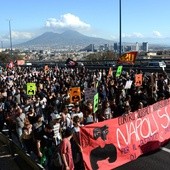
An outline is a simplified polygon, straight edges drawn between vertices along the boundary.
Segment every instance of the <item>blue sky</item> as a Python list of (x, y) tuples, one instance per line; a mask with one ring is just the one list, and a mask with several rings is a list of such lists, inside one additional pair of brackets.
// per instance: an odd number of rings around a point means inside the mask
[[(119, 39), (119, 0), (28, 0), (1, 0), (0, 25), (0, 41), (7, 42), (9, 41), (9, 19), (11, 20), (12, 38), (14, 42), (21, 41), (25, 41), (35, 37), (47, 31), (61, 32), (67, 29), (72, 29), (89, 36), (98, 37), (118, 41)], [(170, 6), (170, 0), (121, 0), (122, 4), (122, 41), (139, 42), (147, 41), (153, 43), (157, 43), (170, 44), (170, 25), (169, 20), (170, 12), (169, 8)]]

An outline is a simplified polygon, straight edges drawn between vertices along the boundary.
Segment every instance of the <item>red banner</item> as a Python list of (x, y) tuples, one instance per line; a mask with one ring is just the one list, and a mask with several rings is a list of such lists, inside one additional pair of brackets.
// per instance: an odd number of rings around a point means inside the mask
[(131, 161), (137, 159), (141, 155), (159, 148), (164, 142), (170, 139), (170, 98), (159, 102), (155, 104), (123, 116), (113, 119), (89, 125), (82, 127), (80, 133), (80, 137), (82, 149), (83, 158), (86, 170), (110, 170)]
[(17, 60), (17, 65), (24, 65), (25, 64), (25, 60)]

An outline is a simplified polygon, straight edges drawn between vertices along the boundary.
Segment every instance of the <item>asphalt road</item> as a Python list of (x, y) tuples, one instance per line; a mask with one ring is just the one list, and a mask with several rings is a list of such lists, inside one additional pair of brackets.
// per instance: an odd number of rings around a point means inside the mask
[(158, 150), (152, 153), (151, 153), (144, 155), (133, 161), (123, 165), (115, 169), (116, 170), (170, 170), (170, 142)]

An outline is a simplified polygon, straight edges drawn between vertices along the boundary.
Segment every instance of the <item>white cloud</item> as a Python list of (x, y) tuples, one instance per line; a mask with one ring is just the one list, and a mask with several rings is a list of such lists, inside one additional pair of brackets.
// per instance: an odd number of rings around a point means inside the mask
[(59, 18), (61, 19), (51, 18), (47, 19), (46, 23), (45, 24), (46, 27), (57, 28), (64, 28), (79, 29), (89, 29), (91, 27), (90, 24), (88, 24), (80, 20), (80, 18), (70, 13), (68, 13), (63, 15)]
[(118, 37), (114, 35), (110, 35), (110, 39), (115, 40), (119, 39), (118, 38)]
[(129, 38), (133, 36), (131, 34), (123, 33), (122, 34), (122, 38)]
[(157, 37), (162, 37), (161, 33), (158, 31), (154, 30), (153, 33), (154, 36)]
[(139, 38), (143, 38), (144, 37), (142, 33), (135, 32), (134, 31), (133, 36)]
[(33, 38), (34, 34), (29, 32), (22, 32), (12, 31), (12, 38), (15, 39), (29, 39)]
[[(29, 32), (22, 32), (16, 31), (12, 31), (11, 34), (13, 40), (22, 40), (29, 39), (33, 38), (34, 34)], [(3, 41), (8, 41), (9, 39), (9, 35), (6, 35), (2, 36)]]
[(123, 33), (122, 36), (124, 38), (143, 38), (144, 37), (142, 33), (136, 32), (135, 32), (131, 34)]

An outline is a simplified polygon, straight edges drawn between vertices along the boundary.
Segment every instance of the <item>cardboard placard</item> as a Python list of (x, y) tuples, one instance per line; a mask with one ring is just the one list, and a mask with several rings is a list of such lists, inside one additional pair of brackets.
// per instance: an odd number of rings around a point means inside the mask
[(73, 87), (69, 89), (70, 97), (70, 101), (71, 103), (75, 103), (81, 101), (81, 92), (80, 87)]
[(120, 76), (122, 72), (123, 66), (118, 66), (116, 73), (116, 77), (119, 77)]
[(35, 95), (36, 93), (36, 83), (27, 83), (27, 95)]
[(143, 77), (142, 74), (135, 74), (135, 85), (136, 87), (141, 86), (142, 86), (142, 83), (143, 79), (142, 81)]
[(94, 97), (93, 108), (93, 112), (95, 113), (98, 109), (99, 96), (98, 92)]

